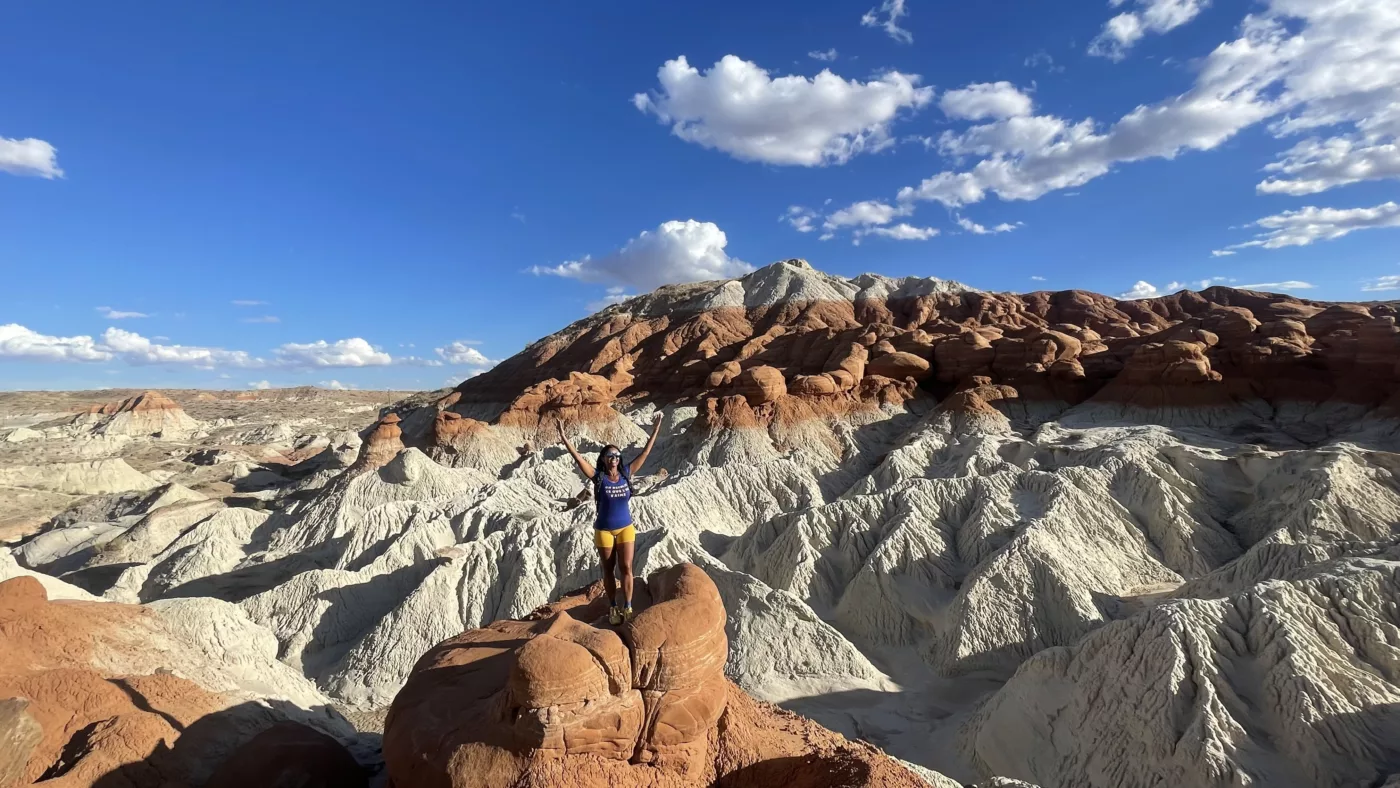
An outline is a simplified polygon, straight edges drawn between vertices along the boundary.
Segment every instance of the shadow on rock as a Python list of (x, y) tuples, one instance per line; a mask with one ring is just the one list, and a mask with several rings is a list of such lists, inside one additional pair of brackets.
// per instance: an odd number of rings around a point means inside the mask
[(769, 759), (734, 771), (716, 781), (715, 788), (771, 788), (776, 785), (785, 788), (862, 788), (870, 785), (871, 769), (869, 764), (849, 758), (804, 755)]
[[(167, 740), (159, 741), (145, 758), (114, 767), (89, 783), (81, 781), (72, 784), (98, 788), (149, 788), (197, 785), (219, 788), (360, 788), (368, 784), (368, 774), (336, 739), (299, 723), (284, 721), (269, 724), (269, 719), (278, 716), (277, 706), (287, 706), (286, 711), (304, 715), (289, 704), (274, 702), (270, 706), (249, 702), (201, 717), (188, 726), (171, 723), (178, 736), (172, 747)], [(117, 750), (122, 746), (120, 725), (111, 720), (86, 727), (71, 738), (58, 761), (44, 774), (44, 780), (60, 778), (76, 770), (83, 760), (102, 748)]]

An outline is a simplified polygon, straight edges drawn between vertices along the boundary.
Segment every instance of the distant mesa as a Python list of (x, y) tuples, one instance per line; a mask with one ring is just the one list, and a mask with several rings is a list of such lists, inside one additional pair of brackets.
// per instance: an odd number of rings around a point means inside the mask
[(72, 425), (90, 434), (134, 437), (151, 437), (169, 440), (186, 440), (202, 430), (202, 425), (191, 417), (175, 402), (159, 392), (148, 391), (142, 394), (116, 402), (93, 407), (73, 420)]

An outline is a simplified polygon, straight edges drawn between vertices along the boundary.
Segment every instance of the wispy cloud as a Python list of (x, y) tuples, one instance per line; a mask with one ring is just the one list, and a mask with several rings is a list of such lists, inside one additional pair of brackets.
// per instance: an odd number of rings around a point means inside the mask
[(269, 315), (264, 315), (256, 317), (244, 318), (239, 322), (248, 323), (280, 323), (280, 317)]
[(1400, 227), (1400, 205), (1392, 201), (1368, 208), (1337, 209), (1309, 206), (1262, 218), (1250, 225), (1263, 229), (1253, 240), (1237, 244), (1212, 252), (1216, 256), (1222, 256), (1238, 249), (1253, 248), (1276, 249), (1294, 246), (1306, 246), (1318, 241), (1336, 240), (1359, 230)]
[(269, 302), (264, 300), (251, 300), (237, 299), (230, 302), (233, 305), (243, 307), (264, 306), (269, 305)]
[(920, 227), (904, 223), (899, 223), (891, 226), (872, 226), (859, 229), (853, 233), (853, 244), (859, 245), (862, 238), (871, 235), (897, 240), (928, 240), (940, 234), (940, 230), (929, 227)]
[(140, 318), (146, 318), (150, 316), (141, 312), (117, 310), (107, 306), (100, 306), (95, 308), (97, 312), (107, 319), (114, 320)]
[(907, 30), (899, 26), (898, 21), (908, 13), (905, 7), (905, 0), (886, 0), (877, 8), (873, 8), (861, 17), (861, 26), (882, 28), (891, 38), (902, 43), (912, 43), (912, 34)]
[(1367, 281), (1362, 287), (1362, 291), (1369, 292), (1378, 292), (1400, 290), (1400, 275), (1384, 275)]
[(1283, 292), (1312, 289), (1316, 286), (1308, 282), (1293, 280), (1279, 282), (1248, 284), (1238, 285), (1239, 289), (1263, 291), (1268, 291)]
[(838, 54), (836, 48), (831, 48), (825, 51), (808, 51), (808, 57), (819, 61), (830, 62), (834, 61), (838, 58)]
[(1014, 225), (1007, 223), (1002, 223), (990, 228), (984, 226), (962, 216), (956, 216), (956, 223), (964, 230), (977, 235), (999, 234), (1014, 231), (1021, 223)]
[(1052, 73), (1061, 73), (1065, 71), (1064, 66), (1056, 65), (1052, 56), (1043, 49), (1027, 57), (1024, 61), (1024, 65), (1029, 68), (1043, 68)]
[(616, 286), (607, 288), (607, 295), (603, 298), (588, 303), (586, 307), (589, 312), (596, 312), (615, 304), (622, 303), (633, 296), (626, 293), (626, 287)]

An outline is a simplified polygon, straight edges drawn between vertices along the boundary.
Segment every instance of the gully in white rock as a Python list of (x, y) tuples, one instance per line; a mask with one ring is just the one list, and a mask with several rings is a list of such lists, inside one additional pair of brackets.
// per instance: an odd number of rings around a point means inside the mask
[[(633, 618), (633, 562), (635, 542), (635, 529), (629, 503), (633, 493), (631, 478), (641, 469), (655, 444), (662, 424), (662, 416), (659, 412), (654, 419), (651, 435), (641, 454), (629, 464), (622, 464), (620, 449), (614, 445), (606, 445), (599, 454), (596, 467), (581, 456), (567, 438), (562, 422), (556, 422), (560, 438), (582, 472), (592, 482), (597, 509), (597, 517), (594, 525), (595, 541), (602, 565), (605, 590), (610, 602), (609, 621), (615, 626)], [(614, 576), (614, 565), (620, 577), (625, 602), (623, 607), (616, 606), (616, 584)]]

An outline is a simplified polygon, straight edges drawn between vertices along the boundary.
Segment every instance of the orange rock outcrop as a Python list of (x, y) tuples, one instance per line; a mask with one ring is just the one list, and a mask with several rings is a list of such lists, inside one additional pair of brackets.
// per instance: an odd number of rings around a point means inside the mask
[(794, 788), (834, 785), (919, 786), (913, 775), (868, 745), (850, 742), (810, 722), (752, 700), (725, 678), (725, 611), (714, 583), (698, 567), (684, 563), (658, 572), (638, 587), (638, 616), (618, 630), (607, 626), (601, 588), (570, 596), (519, 621), (502, 621), (446, 641), (424, 656), (395, 700), (385, 726), (384, 752), (391, 785), (451, 788), (612, 786), (773, 785), (777, 779)]
[[(732, 410), (736, 422), (749, 420), (722, 399), (743, 396), (761, 425), (779, 416), (774, 404), (797, 397), (822, 416), (925, 396), (940, 400), (972, 386), (975, 377), (1014, 389), (1018, 399), (1071, 406), (1090, 401), (1147, 408), (1213, 407), (1248, 401), (1340, 402), (1376, 408), (1400, 391), (1400, 333), (1392, 304), (1333, 304), (1223, 287), (1132, 301), (1081, 291), (1027, 293), (937, 292), (919, 296), (847, 301), (781, 301), (761, 306), (687, 307), (685, 297), (700, 285), (664, 288), (676, 305), (656, 314), (617, 308), (570, 326), (457, 388), (454, 409), (500, 403), (499, 424), (535, 427), (545, 421), (594, 422), (615, 418), (614, 405), (646, 401), (696, 405), (713, 416)], [(811, 269), (791, 260), (784, 265), (800, 273)]]
[(402, 439), (402, 430), (399, 426), (400, 417), (393, 413), (388, 413), (379, 420), (362, 444), (359, 456), (348, 472), (356, 474), (378, 469), (389, 463), (405, 448)]
[(169, 672), (129, 673), (112, 670), (112, 665), (151, 665), (161, 647), (151, 636), (161, 630), (153, 613), (136, 606), (102, 602), (49, 601), (43, 586), (30, 576), (0, 581), (0, 723), (7, 732), (0, 763), (0, 785), (40, 784), (54, 788), (89, 788), (200, 785), (224, 762), (240, 738), (258, 732), (247, 728), (250, 717), (237, 715), (234, 701)]

